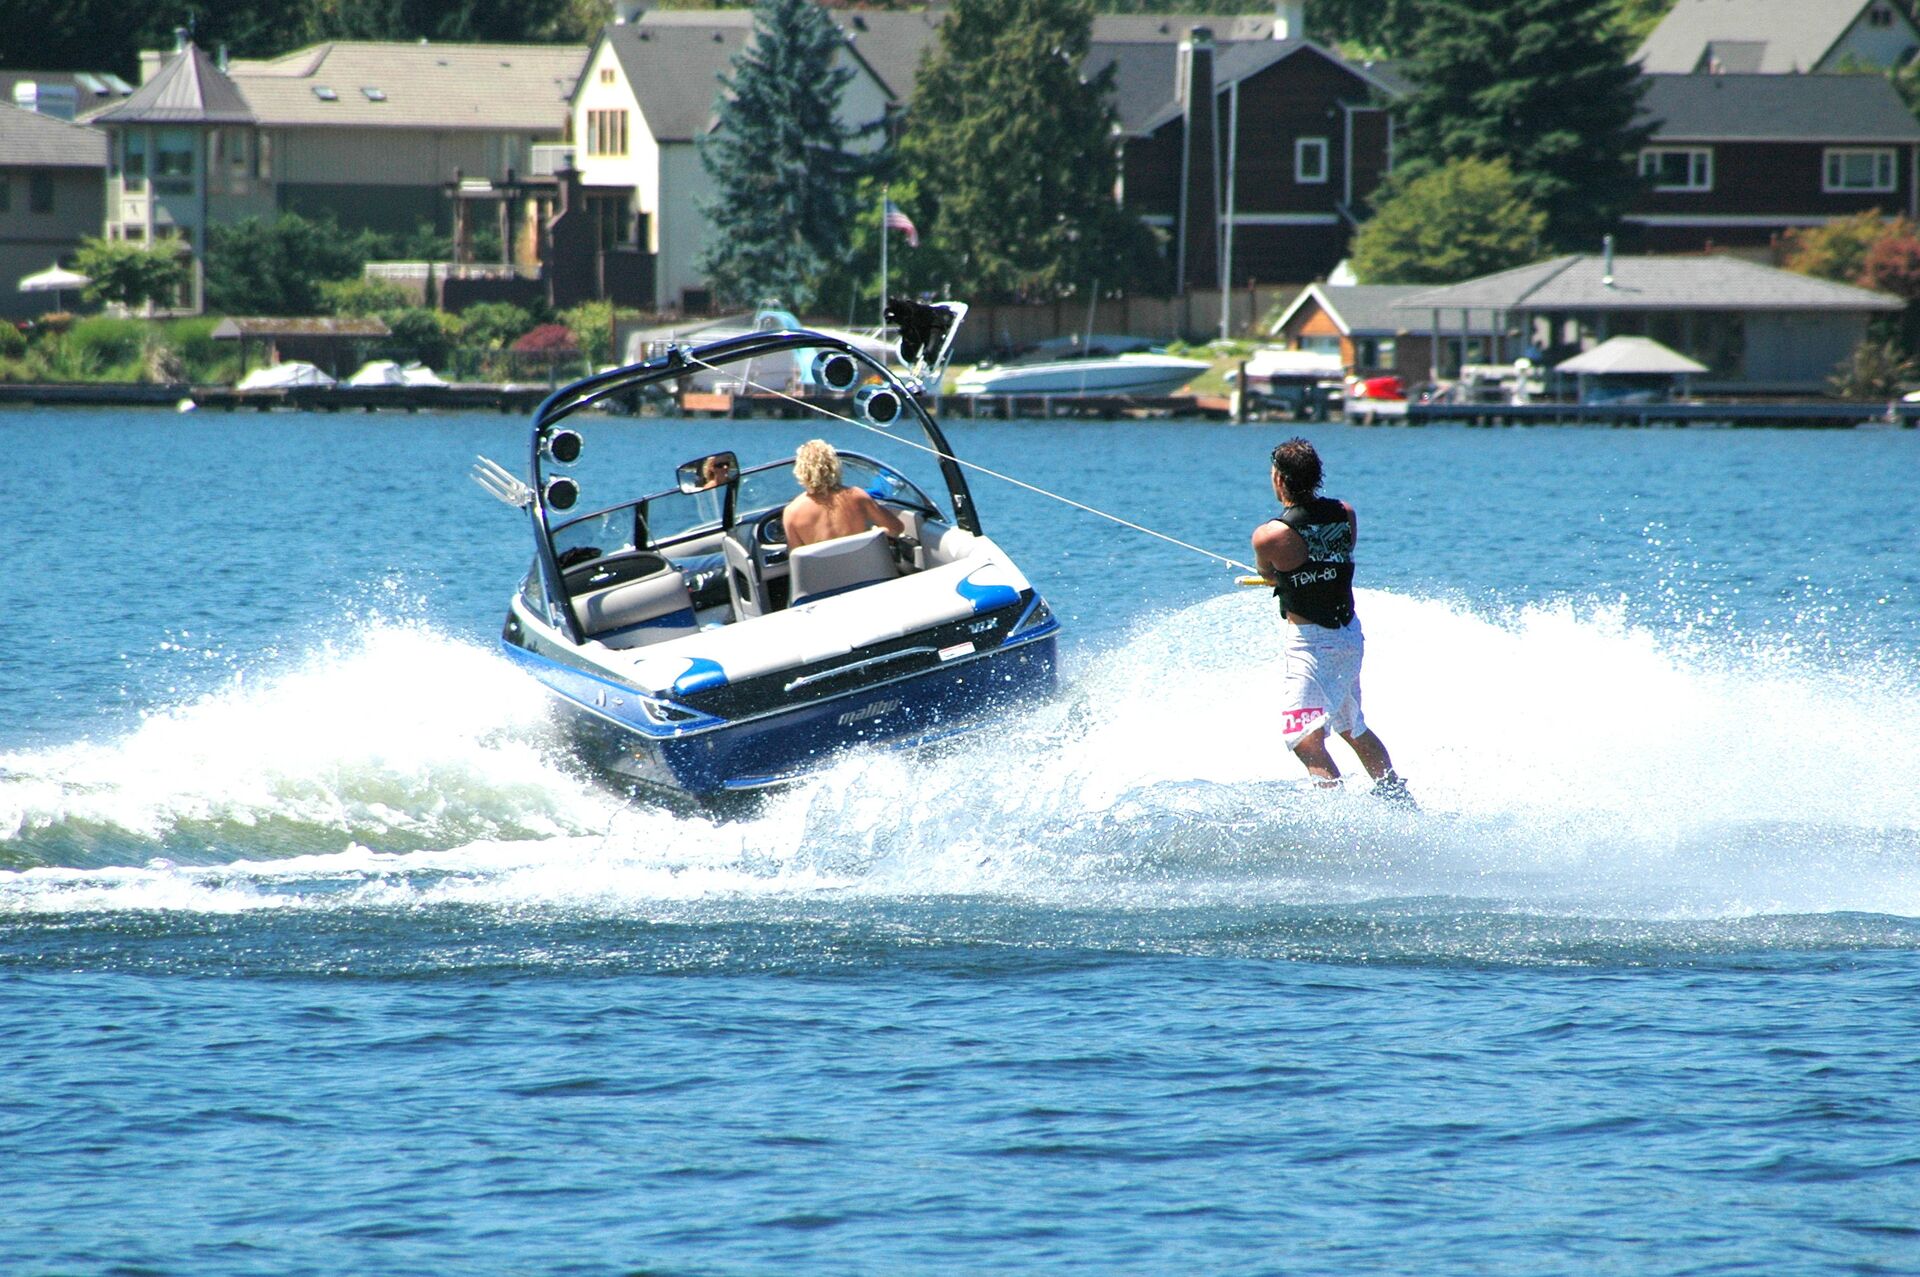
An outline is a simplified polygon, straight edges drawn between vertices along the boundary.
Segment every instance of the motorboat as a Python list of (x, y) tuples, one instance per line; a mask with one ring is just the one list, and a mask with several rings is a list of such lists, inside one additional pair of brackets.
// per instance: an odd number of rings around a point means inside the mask
[(1338, 353), (1274, 348), (1264, 348), (1254, 351), (1242, 367), (1245, 379), (1241, 389), (1257, 405), (1282, 408), (1299, 419), (1316, 420), (1336, 413), (1342, 404), (1345, 369)]
[[(548, 397), (533, 415), (527, 479), (481, 457), (473, 476), (495, 496), (527, 512), (534, 542), (532, 564), (510, 600), (500, 640), (505, 654), (550, 691), (574, 751), (592, 769), (632, 788), (708, 797), (788, 783), (850, 748), (918, 746), (984, 725), (1054, 690), (1058, 622), (1030, 580), (982, 528), (962, 467), (919, 395), (937, 380), (964, 305), (902, 302), (903, 374), (842, 338), (802, 329), (743, 332), (577, 380)], [(701, 421), (651, 416), (612, 428), (603, 477), (587, 468), (577, 416), (601, 401), (715, 371), (783, 410), (781, 419)], [(815, 544), (789, 545), (782, 512), (799, 490), (792, 473), (795, 446), (813, 434), (837, 446), (845, 485), (862, 488), (905, 524), (897, 540), (879, 528)], [(662, 435), (731, 445), (655, 471), (638, 496), (621, 490), (636, 467), (633, 434), (653, 428)], [(790, 392), (783, 372), (797, 361), (808, 369), (807, 385)]]
[(978, 365), (957, 377), (954, 390), (963, 395), (1133, 396), (1152, 397), (1172, 395), (1211, 367), (1209, 362), (1147, 351), (1099, 355), (1090, 350), (1076, 357), (1015, 361), (1000, 365)]
[(246, 374), (235, 386), (236, 390), (244, 391), (335, 386), (336, 382), (334, 378), (311, 363), (303, 361), (287, 361), (261, 367)]
[(404, 386), (444, 388), (449, 385), (438, 373), (418, 362), (403, 365), (391, 360), (374, 360), (364, 364), (344, 383), (351, 387), (389, 387)]

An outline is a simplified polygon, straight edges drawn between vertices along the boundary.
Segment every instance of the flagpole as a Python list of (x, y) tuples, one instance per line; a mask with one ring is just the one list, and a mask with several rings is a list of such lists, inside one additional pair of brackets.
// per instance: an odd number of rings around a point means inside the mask
[(888, 296), (888, 238), (889, 234), (887, 213), (890, 187), (883, 185), (882, 212), (882, 236), (880, 258), (880, 327), (884, 334)]

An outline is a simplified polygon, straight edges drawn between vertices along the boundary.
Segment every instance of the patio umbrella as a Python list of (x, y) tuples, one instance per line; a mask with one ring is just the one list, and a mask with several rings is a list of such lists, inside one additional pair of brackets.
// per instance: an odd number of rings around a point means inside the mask
[(56, 309), (64, 309), (62, 295), (64, 291), (81, 289), (92, 282), (89, 276), (64, 269), (55, 264), (46, 270), (19, 279), (18, 292), (40, 292), (51, 291), (56, 294)]

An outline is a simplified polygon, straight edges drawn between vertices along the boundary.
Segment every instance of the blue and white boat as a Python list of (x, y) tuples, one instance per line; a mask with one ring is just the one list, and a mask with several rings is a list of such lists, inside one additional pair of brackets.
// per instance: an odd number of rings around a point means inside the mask
[[(582, 762), (630, 786), (708, 796), (771, 786), (807, 773), (849, 747), (910, 747), (974, 728), (1049, 694), (1055, 685), (1057, 621), (1032, 583), (981, 527), (962, 468), (915, 392), (936, 381), (964, 306), (908, 304), (900, 352), (914, 371), (898, 375), (848, 340), (801, 329), (741, 334), (591, 376), (553, 393), (533, 416), (529, 484), (482, 457), (473, 477), (496, 496), (527, 511), (534, 539), (533, 564), (510, 601), (501, 639), (505, 653), (552, 692)], [(632, 400), (711, 375), (798, 414), (791, 444), (763, 445), (776, 423), (715, 421), (716, 443), (735, 443), (668, 468), (637, 498), (588, 475), (576, 415), (612, 398)], [(881, 530), (789, 549), (782, 526), (783, 507), (799, 490), (792, 476), (793, 448), (816, 435), (840, 448), (844, 483), (863, 487), (907, 525), (896, 541)], [(658, 417), (606, 423), (621, 432), (647, 429)]]

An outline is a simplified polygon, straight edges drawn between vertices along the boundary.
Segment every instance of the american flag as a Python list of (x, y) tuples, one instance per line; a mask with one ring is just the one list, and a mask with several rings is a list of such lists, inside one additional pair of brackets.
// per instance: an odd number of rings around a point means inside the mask
[(918, 231), (911, 219), (889, 199), (885, 205), (883, 224), (886, 229), (900, 231), (906, 236), (909, 246), (917, 248), (919, 241)]

